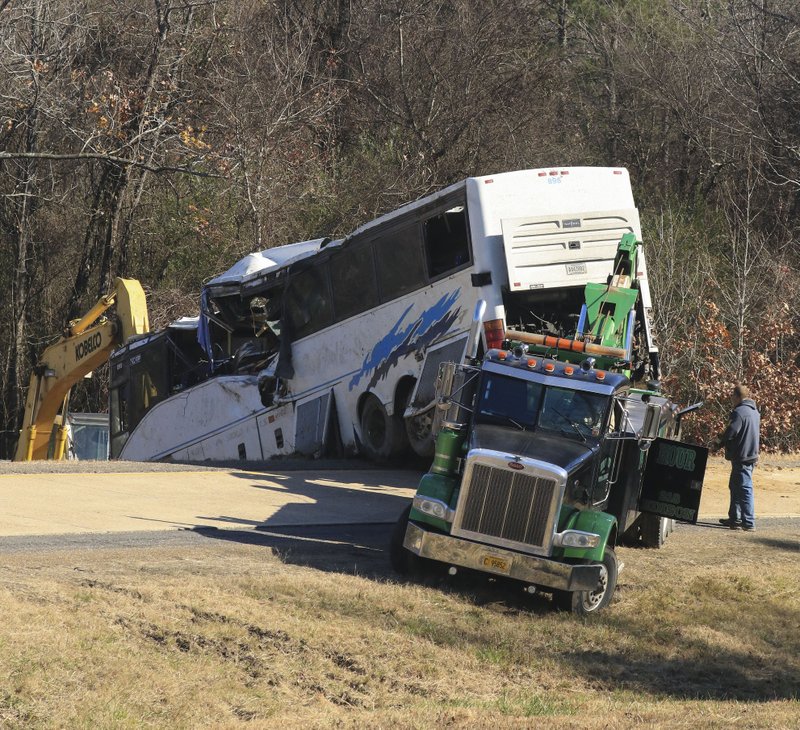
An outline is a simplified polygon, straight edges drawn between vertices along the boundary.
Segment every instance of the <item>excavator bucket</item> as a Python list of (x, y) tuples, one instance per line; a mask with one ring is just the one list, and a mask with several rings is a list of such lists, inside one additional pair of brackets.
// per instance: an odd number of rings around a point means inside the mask
[(116, 303), (119, 320), (121, 324), (121, 343), (125, 342), (132, 336), (149, 332), (149, 323), (146, 297), (139, 280), (116, 278)]

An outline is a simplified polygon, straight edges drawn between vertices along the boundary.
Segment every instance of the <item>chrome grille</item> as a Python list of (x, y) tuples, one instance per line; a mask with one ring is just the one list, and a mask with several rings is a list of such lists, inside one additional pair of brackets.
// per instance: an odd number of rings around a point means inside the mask
[(542, 548), (549, 544), (552, 534), (553, 502), (559, 482), (554, 478), (538, 476), (476, 463), (472, 467), (469, 483), (462, 486), (462, 497), (459, 502), (457, 519), (458, 531), (496, 538), (503, 541)]

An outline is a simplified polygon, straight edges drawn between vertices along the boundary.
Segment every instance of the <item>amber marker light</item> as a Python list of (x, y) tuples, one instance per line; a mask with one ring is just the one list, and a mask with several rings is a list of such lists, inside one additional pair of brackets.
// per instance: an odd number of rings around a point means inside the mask
[(566, 366), (564, 370), (564, 374), (568, 376), (572, 376), (574, 372), (574, 368), (570, 366)]
[(544, 370), (549, 373), (555, 372), (554, 371), (556, 366), (552, 363), (548, 363), (544, 365)]
[(536, 359), (530, 358), (532, 359), (528, 359), (527, 364), (529, 368), (534, 368), (536, 367), (538, 363)]
[(596, 379), (600, 381), (604, 380), (605, 378), (605, 372), (603, 371), (597, 371), (596, 374)]

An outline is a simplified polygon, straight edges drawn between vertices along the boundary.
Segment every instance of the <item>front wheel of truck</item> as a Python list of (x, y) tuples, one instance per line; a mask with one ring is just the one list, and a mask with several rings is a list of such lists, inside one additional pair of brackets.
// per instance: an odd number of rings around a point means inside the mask
[[(616, 555), (612, 548), (606, 547), (601, 565), (602, 569), (600, 579), (596, 588), (591, 590), (568, 592), (570, 591), (554, 591), (553, 598), (555, 605), (561, 610), (567, 610), (577, 615), (588, 616), (596, 613), (608, 605), (612, 600), (616, 587), (618, 576), (618, 563)], [(589, 564), (597, 564), (593, 562)]]

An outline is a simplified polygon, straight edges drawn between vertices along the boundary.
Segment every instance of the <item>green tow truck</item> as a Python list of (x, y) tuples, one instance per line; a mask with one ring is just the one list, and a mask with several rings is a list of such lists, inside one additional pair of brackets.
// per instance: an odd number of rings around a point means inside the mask
[[(620, 572), (615, 547), (628, 541), (660, 548), (674, 521), (696, 522), (708, 449), (679, 441), (681, 418), (701, 404), (681, 409), (660, 393), (656, 382), (635, 388), (631, 372), (637, 368), (634, 338), (637, 289), (628, 272), (635, 272), (636, 241), (623, 236), (613, 276), (606, 285), (587, 284), (585, 304), (573, 339), (507, 329), (503, 349), (490, 349), (481, 360), (475, 357), (479, 345), (475, 337), (465, 364), (445, 363), (439, 372), (436, 452), (430, 471), (422, 477), (415, 498), (397, 522), (389, 550), (393, 567), (401, 574), (417, 573), (442, 563), (453, 575), (462, 568), (520, 581), (528, 592), (551, 592), (556, 606), (587, 616), (610, 604)], [(480, 302), (474, 320), (481, 321)]]

